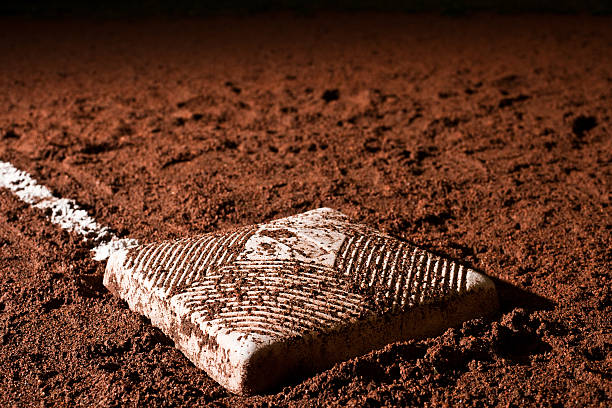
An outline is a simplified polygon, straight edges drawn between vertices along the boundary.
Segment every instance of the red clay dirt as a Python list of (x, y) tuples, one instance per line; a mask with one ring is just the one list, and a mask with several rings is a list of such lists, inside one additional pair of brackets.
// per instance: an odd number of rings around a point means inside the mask
[(498, 280), (502, 312), (492, 321), (473, 320), (436, 338), (394, 344), (267, 395), (245, 398), (231, 395), (193, 366), (164, 335), (102, 287), (103, 264), (91, 260), (90, 245), (48, 223), (43, 212), (31, 209), (5, 190), (0, 195), (0, 406), (58, 405), (79, 406), (325, 406), (470, 405), (607, 406), (612, 392), (611, 212), (612, 168), (612, 21), (610, 17), (564, 16), (493, 16), (440, 17), (423, 15), (329, 14), (310, 17), (275, 15), (176, 20), (49, 20), (3, 19), (0, 25), (0, 158), (26, 170), (60, 196), (75, 199), (99, 221), (120, 234), (146, 242), (240, 226), (327, 206), (423, 247), (463, 261)]

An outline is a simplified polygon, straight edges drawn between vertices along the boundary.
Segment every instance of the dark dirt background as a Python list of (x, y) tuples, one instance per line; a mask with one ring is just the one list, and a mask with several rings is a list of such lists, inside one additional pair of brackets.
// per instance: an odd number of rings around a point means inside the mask
[(32, 210), (5, 190), (0, 192), (0, 405), (162, 406), (467, 405), (609, 406), (612, 389), (611, 252), (612, 128), (612, 19), (608, 17), (471, 15), (459, 17), (370, 14), (320, 14), (308, 17), (272, 14), (238, 18), (127, 20), (120, 21), (5, 18), (0, 21), (0, 158), (28, 171), (62, 197), (74, 198), (99, 220), (124, 236), (150, 241), (259, 222), (322, 206), (334, 207), (365, 223), (470, 264), (498, 280), (503, 311), (494, 321), (471, 321), (436, 338), (390, 345), (266, 396), (243, 398), (230, 395), (185, 359), (162, 334), (112, 296), (100, 284), (104, 266), (91, 260), (88, 245), (46, 221), (43, 212)]
[(86, 2), (78, 0), (3, 0), (0, 4), (0, 15), (25, 15), (39, 17), (78, 16), (101, 17), (184, 16), (190, 17), (199, 16), (248, 14), (276, 11), (292, 12), (304, 16), (321, 12), (338, 11), (415, 12), (433, 12), (451, 15), (457, 15), (483, 11), (503, 13), (532, 12), (567, 13), (587, 13), (597, 15), (612, 15), (612, 3), (608, 0), (255, 0), (172, 0), (111, 0)]

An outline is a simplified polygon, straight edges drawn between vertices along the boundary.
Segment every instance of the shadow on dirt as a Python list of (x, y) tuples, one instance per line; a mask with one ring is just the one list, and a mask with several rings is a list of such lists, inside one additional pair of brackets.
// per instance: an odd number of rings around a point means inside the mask
[(500, 279), (489, 276), (496, 286), (499, 298), (500, 308), (500, 312), (503, 314), (511, 311), (516, 308), (521, 308), (527, 311), (542, 310), (550, 310), (554, 308), (555, 304), (554, 302), (543, 297), (520, 288)]

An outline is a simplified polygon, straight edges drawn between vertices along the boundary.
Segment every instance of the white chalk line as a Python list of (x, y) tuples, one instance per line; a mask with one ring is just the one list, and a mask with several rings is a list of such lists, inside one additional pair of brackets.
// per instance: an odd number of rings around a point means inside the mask
[(97, 223), (85, 210), (81, 209), (74, 200), (55, 197), (47, 187), (38, 183), (30, 174), (13, 166), (11, 163), (0, 161), (0, 188), (5, 188), (13, 192), (19, 199), (35, 208), (46, 210), (50, 221), (64, 229), (75, 232), (83, 236), (85, 241), (91, 239), (98, 245), (92, 249), (94, 260), (101, 261), (107, 259), (113, 251), (137, 245), (137, 241), (133, 239), (121, 239), (115, 236), (108, 228)]

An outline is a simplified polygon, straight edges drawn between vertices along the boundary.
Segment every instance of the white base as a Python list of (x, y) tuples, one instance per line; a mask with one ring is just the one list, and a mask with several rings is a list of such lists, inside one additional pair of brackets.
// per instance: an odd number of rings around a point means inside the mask
[(436, 335), (467, 320), (495, 313), (498, 307), (496, 290), (492, 281), (483, 275), (361, 225), (351, 224), (342, 213), (323, 208), (268, 223), (219, 234), (212, 234), (170, 242), (164, 242), (115, 251), (109, 258), (103, 282), (114, 294), (126, 300), (132, 310), (142, 314), (174, 340), (177, 347), (195, 364), (230, 391), (239, 394), (251, 394), (270, 389), (396, 341)]

